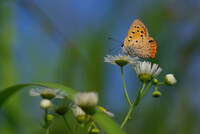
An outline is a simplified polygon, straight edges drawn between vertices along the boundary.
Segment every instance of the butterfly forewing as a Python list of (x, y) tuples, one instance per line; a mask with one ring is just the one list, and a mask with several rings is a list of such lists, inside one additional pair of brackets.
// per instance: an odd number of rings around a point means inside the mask
[(149, 36), (149, 35), (148, 31), (146, 27), (140, 20), (136, 19), (132, 24), (129, 30), (126, 38), (125, 39), (124, 44), (125, 46), (134, 39), (136, 39)]

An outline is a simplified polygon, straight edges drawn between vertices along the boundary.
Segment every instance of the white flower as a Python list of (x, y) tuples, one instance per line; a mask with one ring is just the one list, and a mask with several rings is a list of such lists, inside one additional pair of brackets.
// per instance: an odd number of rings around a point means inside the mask
[(138, 76), (142, 82), (148, 82), (152, 80), (153, 78), (158, 76), (162, 70), (157, 64), (153, 64), (153, 66), (151, 66), (151, 63), (147, 61), (142, 61), (144, 62), (140, 62), (134, 66), (133, 66)]
[(73, 105), (72, 108), (73, 114), (74, 112), (75, 117), (79, 116), (86, 115), (86, 114), (81, 108), (76, 105)]
[(60, 91), (57, 89), (46, 88), (42, 89), (34, 88), (30, 90), (29, 94), (32, 96), (40, 96), (44, 99), (49, 99), (49, 100), (54, 98), (58, 98), (63, 99), (64, 97), (65, 96), (66, 96), (64, 91)]
[(165, 77), (165, 83), (171, 86), (175, 84), (177, 82), (173, 74), (167, 74)]
[(43, 99), (40, 103), (40, 105), (43, 109), (47, 109), (51, 107), (52, 106), (51, 101), (47, 99)]
[(77, 120), (80, 124), (85, 124), (89, 121), (89, 117), (88, 116), (81, 108), (76, 105), (73, 105), (72, 108), (72, 110)]
[(93, 92), (81, 92), (83, 93), (78, 93), (76, 94), (74, 99), (75, 103), (76, 104), (82, 108), (85, 109), (83, 108), (88, 108), (93, 107), (97, 104), (98, 100), (98, 96), (97, 93)]
[(124, 66), (128, 64), (135, 64), (139, 58), (137, 57), (132, 58), (132, 57), (125, 55), (119, 54), (115, 56), (109, 55), (108, 54), (105, 58), (104, 56), (104, 62), (110, 63), (116, 65), (123, 67)]
[(98, 106), (99, 108), (109, 116), (112, 117), (114, 117), (114, 114), (108, 111), (104, 108), (100, 106)]

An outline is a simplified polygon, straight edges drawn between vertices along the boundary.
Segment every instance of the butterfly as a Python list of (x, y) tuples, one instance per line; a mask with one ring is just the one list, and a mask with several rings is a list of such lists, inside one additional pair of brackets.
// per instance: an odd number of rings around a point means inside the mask
[(127, 54), (131, 56), (137, 56), (143, 58), (155, 58), (155, 54), (158, 52), (156, 50), (157, 46), (155, 40), (151, 37), (149, 37), (149, 34), (147, 29), (145, 25), (138, 19), (135, 19), (132, 24), (124, 41), (124, 45), (123, 43), (122, 48), (123, 53)]

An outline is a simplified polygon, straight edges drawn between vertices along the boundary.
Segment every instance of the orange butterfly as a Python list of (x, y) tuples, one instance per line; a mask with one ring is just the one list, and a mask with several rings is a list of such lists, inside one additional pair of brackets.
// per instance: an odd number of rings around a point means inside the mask
[(138, 19), (135, 19), (132, 24), (124, 41), (124, 44), (122, 45), (122, 49), (124, 53), (129, 55), (131, 56), (135, 56), (135, 55), (142, 58), (155, 58), (155, 55), (157, 46), (155, 40), (151, 37), (149, 37), (149, 34), (147, 29), (145, 25)]

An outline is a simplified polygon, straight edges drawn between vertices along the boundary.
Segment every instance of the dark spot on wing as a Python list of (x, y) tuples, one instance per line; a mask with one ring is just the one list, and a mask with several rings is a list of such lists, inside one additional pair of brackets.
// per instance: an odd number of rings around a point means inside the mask
[(140, 26), (136, 27), (139, 28), (139, 27)]
[(149, 43), (154, 42), (153, 40), (149, 40)]
[(138, 42), (138, 40), (135, 41)]
[(136, 32), (132, 31), (133, 34), (136, 34), (134, 33)]
[(139, 32), (139, 30), (136, 31)]
[(141, 33), (144, 33), (144, 31), (141, 31)]
[(132, 38), (132, 36), (129, 36), (129, 38)]
[(143, 37), (143, 35), (139, 35), (142, 37)]
[(127, 41), (130, 42), (130, 40)]

